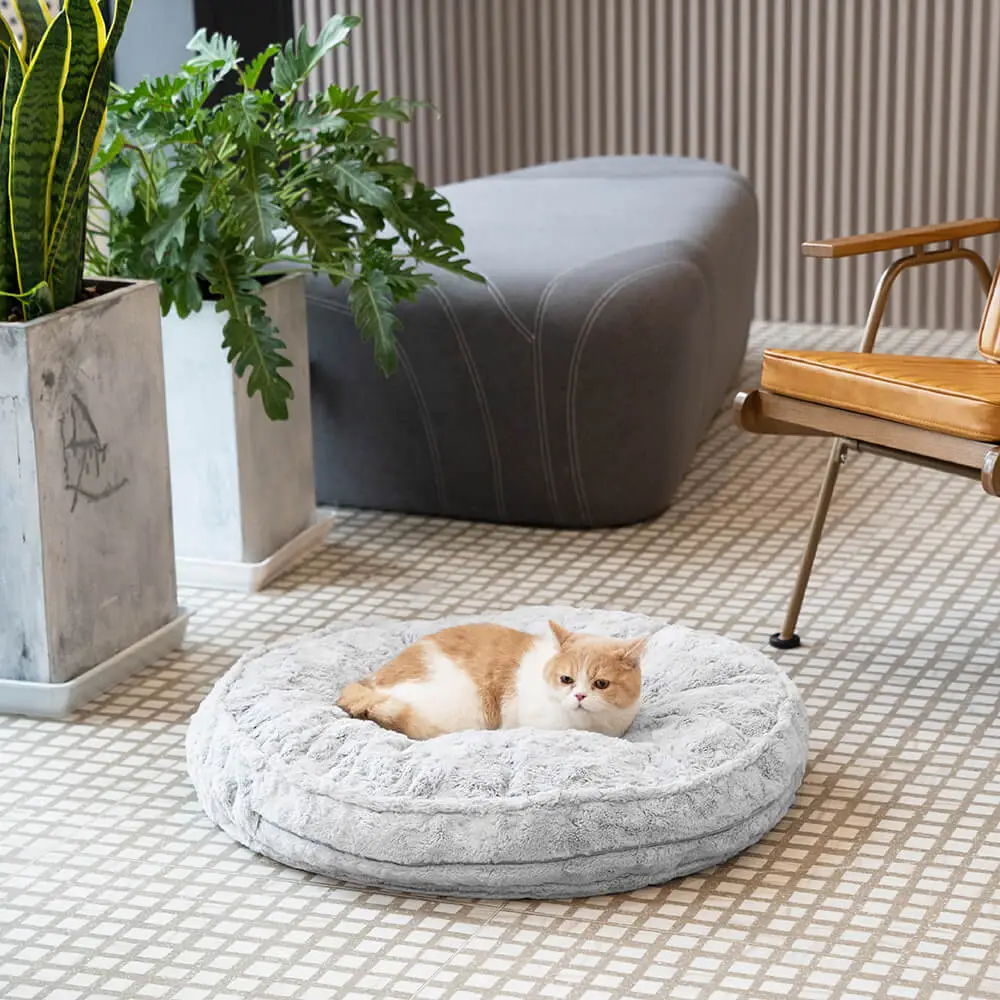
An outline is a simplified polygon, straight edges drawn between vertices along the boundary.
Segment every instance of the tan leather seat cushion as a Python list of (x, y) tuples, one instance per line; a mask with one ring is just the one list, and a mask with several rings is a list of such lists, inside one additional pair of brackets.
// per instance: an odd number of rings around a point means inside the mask
[(991, 362), (951, 358), (840, 352), (767, 350), (763, 359), (762, 388), (775, 393), (976, 440), (1000, 442), (1000, 365)]

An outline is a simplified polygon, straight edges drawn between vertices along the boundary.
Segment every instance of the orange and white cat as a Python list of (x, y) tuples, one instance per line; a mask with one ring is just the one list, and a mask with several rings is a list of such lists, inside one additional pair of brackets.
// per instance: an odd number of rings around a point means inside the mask
[(352, 717), (370, 720), (417, 740), (465, 730), (527, 727), (586, 730), (619, 737), (627, 731), (638, 712), (641, 686), (641, 657), (646, 639), (618, 640), (569, 631), (552, 621), (549, 632), (540, 637), (494, 624), (461, 625), (440, 631), (413, 644), (371, 676), (345, 687), (337, 704)]

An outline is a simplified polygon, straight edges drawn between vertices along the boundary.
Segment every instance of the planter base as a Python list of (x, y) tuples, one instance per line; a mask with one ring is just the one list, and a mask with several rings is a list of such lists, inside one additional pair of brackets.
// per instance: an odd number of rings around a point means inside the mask
[(61, 683), (45, 683), (0, 679), (0, 714), (12, 714), (46, 718), (61, 718), (67, 716), (86, 703), (145, 667), (153, 663), (182, 644), (190, 615), (182, 608), (177, 617), (166, 625), (118, 654), (70, 681)]
[(263, 589), (297, 564), (322, 547), (331, 528), (333, 515), (327, 511), (317, 511), (313, 523), (266, 559), (260, 563), (230, 562), (185, 558), (177, 558), (178, 585), (199, 588), (219, 589), (248, 593), (253, 593)]

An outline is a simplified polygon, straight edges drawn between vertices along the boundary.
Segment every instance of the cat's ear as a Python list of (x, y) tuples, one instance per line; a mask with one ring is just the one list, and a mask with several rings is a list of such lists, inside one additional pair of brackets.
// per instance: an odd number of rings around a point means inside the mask
[(632, 641), (623, 648), (620, 654), (620, 658), (633, 665), (638, 665), (640, 660), (646, 649), (647, 641), (648, 637), (642, 637), (637, 640)]
[(560, 625), (556, 622), (550, 620), (548, 624), (552, 632), (560, 646), (564, 646), (572, 637), (573, 633)]

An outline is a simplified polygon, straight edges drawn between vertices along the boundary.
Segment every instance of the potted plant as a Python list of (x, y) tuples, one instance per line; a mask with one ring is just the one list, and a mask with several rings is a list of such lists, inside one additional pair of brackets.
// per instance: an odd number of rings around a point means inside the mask
[(165, 403), (156, 286), (151, 282), (83, 281), (83, 257), (91, 160), (100, 140), (114, 56), (132, 0), (118, 0), (110, 33), (92, 0), (67, 0), (54, 16), (42, 0), (20, 0), (18, 30), (0, 14), (0, 67), (3, 83), (0, 141), (0, 506), (0, 711), (59, 716), (181, 642), (186, 620), (177, 607), (171, 520)]
[(161, 292), (177, 553), (182, 582), (257, 589), (324, 538), (325, 524), (315, 525), (315, 486), (312, 451), (304, 277), (311, 272), (351, 283), (349, 300), (361, 335), (372, 340), (376, 362), (388, 373), (395, 363), (395, 302), (412, 298), (433, 279), (425, 264), (475, 277), (463, 255), (462, 235), (444, 198), (415, 179), (413, 170), (395, 158), (395, 143), (376, 129), (377, 119), (407, 120), (410, 107), (401, 101), (334, 85), (310, 98), (303, 95), (304, 82), (328, 52), (345, 43), (359, 18), (337, 15), (311, 43), (304, 31), (244, 62), (233, 39), (198, 33), (188, 46), (194, 55), (176, 76), (145, 82), (111, 97), (104, 150), (95, 168), (106, 172), (106, 191), (99, 193), (108, 224), (90, 243), (94, 273), (154, 278)]

